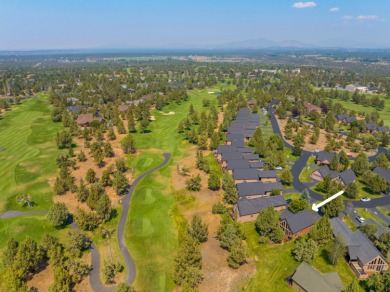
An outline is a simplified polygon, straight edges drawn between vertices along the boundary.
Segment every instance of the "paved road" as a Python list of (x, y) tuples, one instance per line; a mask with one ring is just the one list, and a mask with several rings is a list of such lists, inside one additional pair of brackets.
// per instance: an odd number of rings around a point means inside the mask
[(15, 218), (18, 217), (28, 215), (46, 214), (48, 212), (47, 210), (33, 211), (25, 211), (27, 212), (15, 211), (12, 210), (8, 211), (4, 212), (6, 213), (1, 214), (0, 218), (3, 219)]
[[(118, 226), (118, 233), (117, 231), (118, 240), (121, 252), (125, 262), (127, 273), (126, 282), (131, 285), (134, 280), (136, 273), (135, 266), (131, 256), (126, 246), (124, 237), (126, 222), (131, 200), (133, 192), (138, 184), (144, 177), (162, 167), (167, 164), (171, 156), (171, 153), (163, 153), (164, 160), (161, 164), (146, 172), (141, 175), (134, 181), (129, 189), (127, 194), (122, 200), (122, 205), (123, 209)], [(92, 271), (90, 277), (90, 283), (94, 291), (101, 292), (110, 292), (115, 290), (115, 287), (107, 287), (103, 285), (100, 281), (99, 272), (100, 274), (100, 260), (98, 251), (95, 245), (91, 243)]]
[(388, 226), (390, 225), (390, 218), (389, 218), (376, 208), (369, 208), (368, 211), (370, 212), (379, 219), (383, 222)]

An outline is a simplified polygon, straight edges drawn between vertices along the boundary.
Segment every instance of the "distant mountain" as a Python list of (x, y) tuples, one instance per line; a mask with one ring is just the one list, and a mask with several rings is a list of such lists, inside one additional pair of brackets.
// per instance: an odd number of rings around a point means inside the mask
[(247, 40), (242, 41), (226, 43), (214, 46), (214, 48), (227, 49), (254, 49), (275, 48), (312, 48), (312, 45), (307, 44), (294, 40), (275, 41), (263, 38)]

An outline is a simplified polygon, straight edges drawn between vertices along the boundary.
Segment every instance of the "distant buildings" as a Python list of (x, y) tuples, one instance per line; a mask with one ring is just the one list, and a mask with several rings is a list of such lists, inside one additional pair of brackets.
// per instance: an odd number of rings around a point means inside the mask
[(367, 93), (369, 91), (368, 88), (369, 87), (358, 85), (360, 84), (350, 84), (348, 85), (347, 85), (345, 89), (350, 92), (354, 92)]

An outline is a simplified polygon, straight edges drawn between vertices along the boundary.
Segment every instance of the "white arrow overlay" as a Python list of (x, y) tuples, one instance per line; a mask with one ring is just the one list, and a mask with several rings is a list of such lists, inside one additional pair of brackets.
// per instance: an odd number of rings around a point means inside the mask
[(328, 198), (322, 202), (318, 204), (313, 203), (312, 208), (313, 211), (318, 212), (320, 207), (321, 207), (334, 199), (338, 197), (344, 193), (344, 191), (341, 191), (332, 196)]

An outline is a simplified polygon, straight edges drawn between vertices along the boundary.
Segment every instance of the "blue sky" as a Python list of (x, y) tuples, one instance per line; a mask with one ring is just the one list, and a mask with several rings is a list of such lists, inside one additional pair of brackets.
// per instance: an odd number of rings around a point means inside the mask
[(307, 1), (269, 0), (126, 0), (0, 0), (0, 50), (59, 49), (78, 48), (167, 47), (188, 45), (212, 47), (218, 44), (253, 39), (264, 38), (276, 41), (294, 40), (319, 46), (339, 46), (390, 47), (390, 0), (329, 0)]

